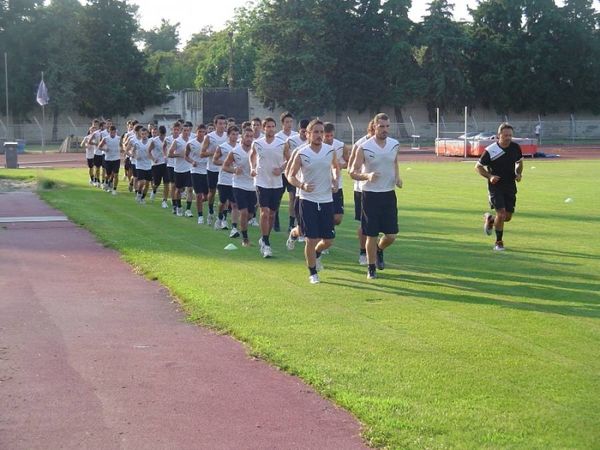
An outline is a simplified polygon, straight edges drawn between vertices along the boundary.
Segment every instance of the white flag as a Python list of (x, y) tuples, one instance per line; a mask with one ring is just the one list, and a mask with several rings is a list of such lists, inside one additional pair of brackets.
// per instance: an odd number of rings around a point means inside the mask
[(48, 104), (49, 100), (48, 93), (46, 86), (43, 80), (44, 79), (42, 79), (39, 85), (36, 98), (38, 103), (43, 106)]

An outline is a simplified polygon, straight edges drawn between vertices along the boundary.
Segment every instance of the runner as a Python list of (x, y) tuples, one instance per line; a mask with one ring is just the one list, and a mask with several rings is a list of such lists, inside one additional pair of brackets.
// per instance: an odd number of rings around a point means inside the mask
[(162, 201), (161, 207), (165, 209), (169, 207), (166, 199), (169, 199), (169, 192), (172, 197), (172, 202), (173, 214), (176, 214), (175, 193), (175, 173), (174, 171), (176, 158), (168, 157), (168, 153), (169, 150), (173, 143), (180, 135), (181, 129), (181, 125), (179, 121), (175, 121), (172, 126), (172, 134), (166, 137), (163, 146), (163, 152), (167, 157), (166, 162), (167, 160), (167, 181), (164, 186), (163, 203)]
[(189, 122), (185, 122), (183, 126), (181, 135), (173, 141), (168, 152), (168, 157), (175, 158), (175, 166), (174, 170), (175, 176), (175, 188), (173, 192), (173, 200), (175, 207), (175, 214), (180, 217), (184, 215), (181, 202), (181, 195), (184, 190), (187, 194), (187, 201), (185, 213), (185, 217), (193, 217), (191, 210), (192, 186), (191, 175), (190, 171), (192, 166), (185, 158), (185, 154), (188, 142), (190, 139), (190, 133), (193, 125)]
[(89, 139), (89, 143), (93, 146), (94, 152), (93, 164), (94, 168), (94, 186), (96, 187), (103, 188), (100, 173), (103, 161), (103, 154), (102, 150), (97, 147), (100, 141), (100, 122), (97, 118), (92, 121), (92, 127), (94, 130), (91, 135)]
[[(354, 219), (360, 223), (357, 229), (357, 237), (359, 245), (359, 256), (358, 261), (360, 265), (367, 265), (366, 242), (366, 237), (362, 231), (362, 226), (360, 225), (362, 210), (362, 195), (360, 183), (360, 180), (355, 180), (353, 192), (355, 209), (354, 207)], [(367, 134), (354, 143), (348, 162), (349, 171), (352, 166), (355, 158), (357, 149), (374, 134), (374, 124), (372, 119), (367, 126)]]
[[(338, 191), (338, 179), (339, 175), (338, 156), (333, 146), (323, 143), (324, 125), (322, 121), (315, 119), (308, 124), (308, 144), (301, 147), (291, 163), (292, 167), (288, 172), (290, 183), (299, 188), (300, 208), (301, 220), (306, 238), (305, 251), (305, 257), (309, 273), (309, 280), (312, 285), (320, 282), (317, 272), (323, 269), (321, 258), (322, 252), (330, 247), (335, 237), (334, 222), (334, 206), (332, 192)], [(301, 180), (296, 176), (301, 173)]]
[(203, 124), (199, 124), (196, 129), (196, 135), (194, 139), (190, 139), (186, 147), (185, 156), (186, 160), (192, 165), (191, 170), (192, 184), (196, 197), (196, 201), (198, 217), (197, 222), (200, 225), (204, 224), (203, 209), (203, 202), (207, 199), (208, 193), (207, 164), (208, 164), (207, 158), (201, 156), (202, 150), (202, 145), (205, 139), (206, 131), (206, 126)]
[(88, 169), (89, 177), (90, 178), (89, 183), (90, 185), (95, 186), (94, 165), (94, 145), (90, 141), (93, 134), (96, 130), (93, 125), (88, 129), (88, 134), (84, 137), (80, 145), (81, 147), (85, 147), (86, 157)]
[[(293, 115), (289, 112), (285, 111), (280, 116), (280, 120), (281, 130), (275, 135), (287, 143), (288, 139), (297, 136), (297, 132), (293, 131)], [(282, 179), (284, 188), (288, 193), (288, 212), (289, 217), (288, 234), (295, 225), (295, 215), (294, 211), (295, 195), (295, 187), (288, 182), (285, 173), (282, 175)], [(279, 215), (279, 211), (278, 209), (275, 216), (274, 228), (275, 232), (280, 230)], [(287, 150), (291, 153), (292, 149)]]
[(111, 192), (113, 195), (117, 195), (118, 177), (120, 166), (120, 138), (117, 134), (116, 126), (111, 125), (108, 131), (109, 132), (108, 136), (103, 137), (99, 144), (99, 146), (105, 151), (105, 161), (107, 181), (107, 192)]
[(143, 126), (136, 120), (131, 120), (131, 130), (125, 135), (124, 144), (124, 152), (128, 155), (130, 164), (129, 167), (130, 174), (128, 175), (129, 181), (129, 191), (132, 193), (134, 186), (137, 186), (137, 171), (135, 158), (132, 158), (127, 149), (128, 149), (130, 140), (136, 139), (139, 131)]
[(338, 178), (338, 190), (333, 194), (334, 210), (334, 222), (335, 226), (339, 226), (342, 222), (344, 211), (343, 180), (341, 173), (341, 169), (347, 169), (348, 165), (349, 153), (345, 145), (342, 141), (335, 139), (335, 128), (333, 123), (328, 122), (324, 124), (324, 136), (323, 140), (326, 144), (331, 145), (336, 153), (337, 161), (340, 171)]
[(166, 204), (167, 200), (167, 184), (169, 179), (167, 173), (167, 167), (164, 148), (166, 141), (166, 127), (162, 125), (153, 129), (153, 136), (148, 147), (149, 156), (152, 162), (152, 191), (150, 196), (150, 200), (154, 200), (158, 189), (162, 183), (164, 184), (162, 205)]
[[(363, 233), (367, 236), (366, 245), (368, 266), (367, 279), (377, 278), (376, 269), (384, 270), (384, 250), (395, 241), (398, 230), (397, 203), (395, 187), (402, 188), (402, 181), (400, 177), (397, 159), (399, 147), (398, 141), (388, 137), (390, 124), (387, 114), (379, 113), (373, 119), (376, 134), (358, 147), (352, 167), (352, 178), (361, 180), (362, 200), (361, 224)], [(380, 232), (384, 235), (379, 238)]]
[(145, 204), (145, 200), (152, 178), (152, 163), (149, 157), (148, 147), (149, 143), (148, 134), (148, 128), (141, 126), (136, 139), (131, 139), (129, 142), (130, 153), (136, 161), (137, 180), (136, 191), (136, 201), (141, 204)]
[(214, 218), (214, 202), (218, 180), (220, 166), (214, 164), (213, 157), (217, 147), (227, 140), (227, 134), (225, 129), (226, 125), (226, 117), (220, 114), (215, 116), (213, 122), (215, 129), (213, 132), (208, 133), (202, 145), (202, 151), (201, 156), (208, 158), (207, 171), (209, 192), (207, 198), (208, 200), (209, 214), (207, 218), (207, 224), (211, 225)]
[(260, 253), (265, 258), (271, 258), (272, 252), (269, 237), (274, 223), (275, 213), (279, 206), (283, 186), (281, 175), (285, 169), (289, 154), (283, 141), (275, 136), (276, 121), (270, 117), (264, 119), (262, 124), (266, 136), (253, 142), (250, 152), (251, 175), (255, 178), (255, 183), (257, 190), (260, 209), (260, 226), (262, 236), (259, 241)]
[[(224, 230), (228, 229), (227, 224), (227, 209), (231, 207), (232, 215), (232, 229), (230, 234), (230, 238), (234, 238), (240, 236), (237, 228), (237, 224), (239, 217), (238, 209), (234, 197), (232, 183), (233, 181), (231, 172), (224, 171), (220, 169), (217, 187), (219, 195), (219, 207), (218, 218), (215, 224), (215, 230), (221, 229)], [(218, 166), (222, 166), (223, 162), (231, 151), (235, 148), (238, 142), (239, 134), (239, 129), (236, 125), (228, 127), (227, 131), (228, 141), (223, 143), (218, 146), (213, 157), (213, 163)]]
[(497, 212), (495, 217), (489, 213), (484, 213), (484, 232), (490, 236), (495, 229), (496, 242), (493, 248), (496, 251), (504, 251), (503, 234), (504, 224), (511, 220), (515, 210), (517, 189), (516, 182), (522, 181), (523, 159), (521, 148), (518, 144), (512, 141), (513, 133), (513, 126), (504, 121), (498, 128), (498, 141), (487, 147), (476, 164), (476, 170), (480, 175), (488, 180), (488, 189), (490, 206)]
[(242, 237), (242, 247), (250, 247), (250, 242), (248, 236), (248, 220), (250, 212), (254, 212), (256, 201), (256, 188), (251, 174), (249, 153), (252, 145), (254, 133), (251, 127), (245, 127), (240, 142), (228, 155), (223, 164), (222, 170), (233, 174), (232, 182), (234, 197), (239, 213), (239, 224)]

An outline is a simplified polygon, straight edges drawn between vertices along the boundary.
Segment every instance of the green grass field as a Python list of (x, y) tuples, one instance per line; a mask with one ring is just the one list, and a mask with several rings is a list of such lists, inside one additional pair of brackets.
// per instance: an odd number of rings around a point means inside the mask
[[(0, 171), (0, 177), (36, 176), (57, 182), (52, 189), (40, 191), (43, 198), (113, 247), (148, 277), (164, 283), (184, 304), (191, 318), (233, 335), (248, 345), (249, 351), (306, 380), (324, 395), (351, 411), (364, 425), (364, 438), (373, 446), (401, 448), (598, 448), (600, 441), (600, 191), (598, 180), (600, 161), (569, 162), (526, 160), (515, 217), (505, 230), (506, 253), (492, 253), (493, 238), (483, 235), (481, 217), (487, 206), (486, 182), (475, 174), (472, 163), (402, 163), (404, 189), (399, 191), (400, 237), (386, 255), (386, 268), (375, 282), (366, 280), (364, 267), (358, 266), (351, 186), (346, 182), (346, 215), (330, 255), (325, 256), (320, 285), (310, 286), (301, 248), (289, 253), (285, 248), (286, 233), (273, 235), (274, 259), (262, 260), (256, 247), (229, 252), (222, 250), (230, 241), (226, 234), (196, 224), (195, 219), (177, 218), (156, 204), (139, 206), (123, 187), (116, 198), (87, 185), (86, 170)], [(255, 244), (259, 233), (254, 227), (249, 231)]]

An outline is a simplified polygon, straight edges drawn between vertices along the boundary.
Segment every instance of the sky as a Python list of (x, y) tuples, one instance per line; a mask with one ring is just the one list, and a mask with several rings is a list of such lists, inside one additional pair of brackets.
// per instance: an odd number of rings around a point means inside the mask
[[(231, 18), (235, 8), (252, 3), (247, 0), (229, 0), (209, 1), (187, 0), (170, 0), (166, 2), (162, 0), (130, 0), (130, 2), (139, 6), (138, 14), (142, 28), (147, 30), (159, 26), (162, 18), (172, 23), (180, 22), (179, 33), (182, 46), (195, 33), (207, 26), (211, 26), (216, 31), (224, 28), (226, 23)], [(454, 19), (465, 19), (469, 17), (467, 6), (474, 7), (478, 4), (476, 0), (455, 0)], [(409, 15), (412, 21), (418, 22), (426, 12), (429, 1), (414, 0)]]

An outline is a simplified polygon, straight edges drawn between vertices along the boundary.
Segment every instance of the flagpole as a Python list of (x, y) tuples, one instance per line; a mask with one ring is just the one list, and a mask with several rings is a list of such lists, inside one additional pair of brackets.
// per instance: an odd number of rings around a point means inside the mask
[[(42, 107), (42, 137), (41, 135), (42, 141), (42, 152), (45, 153), (45, 105), (41, 105)], [(41, 74), (42, 82), (44, 81), (44, 73), (42, 70)]]
[(4, 52), (5, 72), (5, 89), (6, 111), (6, 118), (7, 134), (7, 138), (8, 140), (10, 134), (10, 130), (9, 125), (10, 127), (9, 118), (9, 110), (8, 89), (8, 80), (7, 59), (7, 52)]

